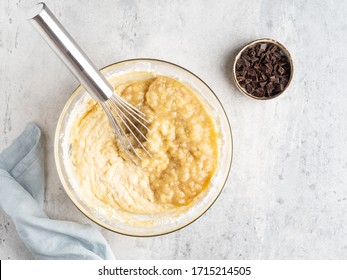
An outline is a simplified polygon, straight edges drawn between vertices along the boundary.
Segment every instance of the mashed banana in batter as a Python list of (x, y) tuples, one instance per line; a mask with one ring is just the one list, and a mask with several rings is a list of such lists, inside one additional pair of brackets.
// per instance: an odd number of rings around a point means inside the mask
[(192, 90), (182, 83), (166, 76), (152, 77), (144, 79), (127, 81), (119, 84), (115, 87), (116, 92), (124, 99), (144, 112), (150, 123), (149, 130), (145, 132), (148, 140), (143, 143), (153, 157), (147, 156), (142, 149), (136, 148), (143, 158), (136, 164), (126, 155), (117, 141), (112, 128), (106, 115), (100, 105), (90, 98), (86, 103), (84, 113), (75, 119), (70, 136), (71, 152), (71, 159), (75, 168), (76, 177), (81, 187), (91, 190), (97, 198), (111, 207), (115, 207), (131, 213), (156, 213), (183, 206), (193, 203), (194, 199), (207, 188), (217, 167), (218, 160), (217, 135), (213, 121), (198, 98)]

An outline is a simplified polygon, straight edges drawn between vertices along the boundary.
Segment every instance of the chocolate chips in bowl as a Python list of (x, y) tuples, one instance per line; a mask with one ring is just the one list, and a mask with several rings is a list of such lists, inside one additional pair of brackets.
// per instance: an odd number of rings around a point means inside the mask
[(246, 45), (237, 55), (233, 67), (233, 74), (234, 80), (239, 90), (246, 95), (256, 99), (265, 100), (271, 99), (278, 96), (284, 92), (289, 85), (293, 75), (293, 63), (290, 55), (287, 49), (280, 43), (272, 39), (258, 39)]

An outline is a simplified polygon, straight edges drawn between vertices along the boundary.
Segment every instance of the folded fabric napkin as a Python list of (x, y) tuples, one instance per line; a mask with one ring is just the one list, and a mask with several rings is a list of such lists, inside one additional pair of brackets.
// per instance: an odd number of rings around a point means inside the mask
[(43, 159), (43, 147), (41, 141), (41, 131), (35, 124), (29, 123), (22, 134), (14, 141), (12, 145), (3, 151), (0, 155), (0, 206), (12, 219), (20, 237), (33, 254), (35, 258), (40, 259), (114, 259), (114, 256), (109, 246), (103, 236), (92, 225), (83, 225), (69, 221), (54, 220), (49, 218), (43, 210), (44, 190), (44, 183), (45, 181)]

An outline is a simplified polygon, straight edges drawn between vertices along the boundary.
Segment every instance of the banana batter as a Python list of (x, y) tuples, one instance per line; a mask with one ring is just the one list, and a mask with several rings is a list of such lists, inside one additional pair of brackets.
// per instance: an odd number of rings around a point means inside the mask
[(89, 189), (98, 199), (111, 206), (133, 213), (156, 213), (187, 205), (193, 202), (195, 198), (207, 188), (218, 164), (217, 134), (211, 117), (192, 90), (177, 80), (164, 76), (152, 77), (140, 80), (133, 80), (118, 84), (115, 88), (116, 92), (124, 99), (144, 112), (150, 123), (146, 137), (150, 140), (143, 143), (153, 156), (149, 157), (139, 148), (137, 149), (143, 159), (136, 164), (124, 155), (116, 138), (106, 115), (100, 105), (90, 98), (86, 103), (84, 113), (74, 121), (70, 136), (71, 152), (71, 159), (75, 168), (76, 177), (81, 187)]

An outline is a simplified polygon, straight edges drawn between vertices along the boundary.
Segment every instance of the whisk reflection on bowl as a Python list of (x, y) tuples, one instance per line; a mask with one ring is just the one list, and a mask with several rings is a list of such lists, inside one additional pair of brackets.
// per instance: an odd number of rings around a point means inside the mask
[[(144, 133), (141, 131), (140, 126), (147, 130), (148, 121), (145, 114), (138, 109), (127, 102), (115, 93), (113, 87), (99, 71), (56, 18), (44, 3), (40, 3), (32, 7), (28, 13), (28, 19), (48, 44), (76, 77), (91, 96), (101, 105), (110, 121), (116, 136), (124, 150), (130, 155), (134, 154), (136, 157), (141, 158), (136, 146), (144, 150), (147, 155), (152, 156), (143, 144), (144, 141), (148, 141)], [(135, 141), (130, 141), (132, 137)]]

